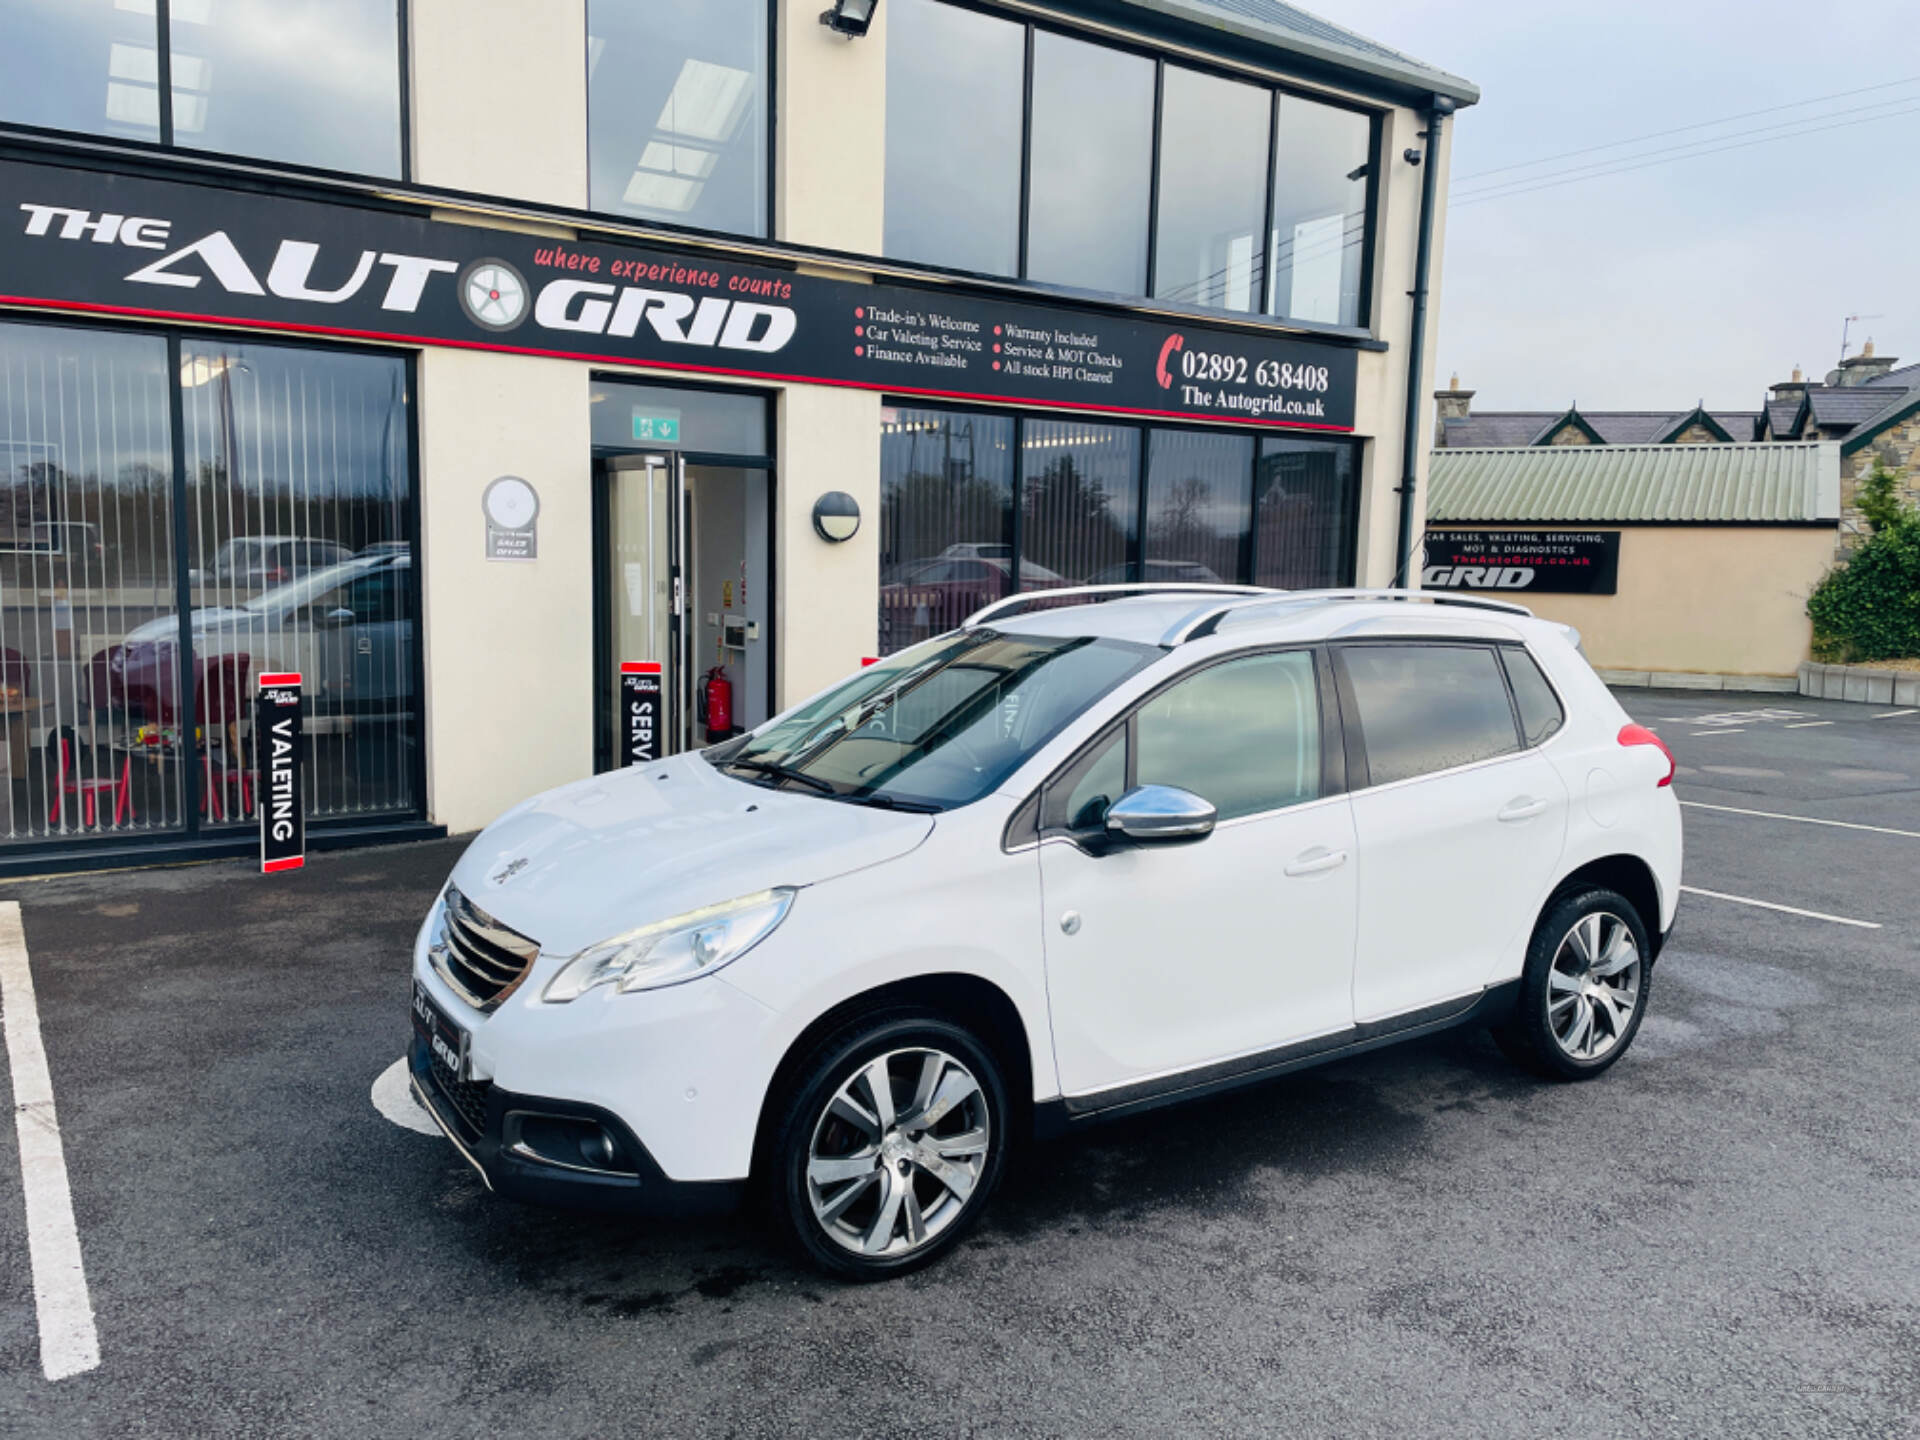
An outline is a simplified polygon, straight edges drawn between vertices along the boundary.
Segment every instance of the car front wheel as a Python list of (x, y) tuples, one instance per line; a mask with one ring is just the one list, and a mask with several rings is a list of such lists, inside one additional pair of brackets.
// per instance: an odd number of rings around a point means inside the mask
[(1009, 1131), (1004, 1084), (992, 1052), (964, 1028), (932, 1017), (896, 1014), (859, 1021), (828, 1038), (795, 1072), (795, 1084), (772, 1135), (767, 1160), (774, 1214), (815, 1264), (861, 1281), (885, 1278), (923, 1266), (953, 1247), (977, 1221), (1000, 1174)]
[(1551, 903), (1536, 929), (1523, 973), (1515, 1016), (1494, 1033), (1510, 1057), (1548, 1078), (1568, 1081), (1592, 1078), (1607, 1070), (1627, 1050), (1644, 1016), (1650, 993), (1650, 949), (1644, 923), (1632, 903), (1616, 892), (1601, 888), (1582, 889), (1562, 894)]

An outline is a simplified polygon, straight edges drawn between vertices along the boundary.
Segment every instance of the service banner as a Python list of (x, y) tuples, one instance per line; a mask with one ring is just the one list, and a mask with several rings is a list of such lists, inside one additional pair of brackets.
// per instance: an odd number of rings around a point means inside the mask
[(304, 863), (304, 806), (301, 757), (304, 707), (301, 675), (294, 673), (264, 673), (258, 676), (253, 729), (256, 772), (255, 804), (258, 815), (262, 873), (270, 873), (301, 868)]
[(1027, 303), (933, 286), (863, 285), (739, 263), (707, 251), (653, 249), (622, 241), (563, 242), (512, 231), (434, 221), (415, 210), (302, 200), (205, 184), (0, 161), (0, 302), (417, 344), (465, 347), (639, 365), (703, 374), (847, 386), (910, 396), (1015, 402), (1098, 413), (1233, 421), (1313, 432), (1351, 433), (1358, 357), (1350, 346), (1195, 322), (1169, 323), (1082, 307)]
[(1445, 528), (1427, 530), (1422, 585), (1429, 589), (1489, 590), (1502, 592), (1613, 595), (1617, 590), (1620, 531), (1480, 529)]
[(622, 662), (620, 666), (620, 712), (619, 763), (622, 768), (659, 759), (661, 754), (660, 738), (663, 721), (662, 709), (663, 689), (661, 664), (657, 662)]

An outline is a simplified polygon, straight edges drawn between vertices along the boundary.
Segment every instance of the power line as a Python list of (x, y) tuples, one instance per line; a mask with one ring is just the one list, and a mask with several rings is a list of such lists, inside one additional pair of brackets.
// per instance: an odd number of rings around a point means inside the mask
[(1561, 187), (1653, 167), (1807, 135), (1865, 124), (1911, 114), (1920, 114), (1920, 105), (1910, 108), (1831, 124), (1801, 129), (1782, 134), (1744, 140), (1689, 154), (1630, 163), (1594, 174), (1569, 176), (1558, 178), (1534, 177), (1534, 182), (1516, 182), (1513, 188), (1495, 188), (1450, 203), (1450, 208), (1461, 208), (1490, 201), (1508, 199), (1542, 190)]
[[(1822, 128), (1834, 128), (1820, 123), (1836, 121), (1848, 116), (1865, 115), (1869, 118), (1883, 118), (1867, 114), (1871, 111), (1886, 111), (1887, 106), (1910, 106), (1920, 100), (1920, 96), (1906, 96), (1750, 130), (1736, 135), (1722, 136), (1665, 147), (1570, 168), (1556, 173), (1563, 176), (1579, 177), (1589, 173), (1613, 173), (1613, 167), (1657, 160), (1661, 157), (1688, 158), (1687, 152), (1713, 153), (1708, 147), (1718, 147), (1733, 139), (1753, 140), (1757, 137), (1784, 138)], [(1549, 176), (1528, 176), (1453, 192), (1454, 197), (1462, 201), (1517, 187), (1531, 186)]]
[(1920, 75), (1903, 79), (1726, 116), (1721, 118), (1579, 149), (1455, 177), (1459, 183), (1520, 169), (1528, 169), (1562, 160), (1705, 128), (1712, 128), (1737, 121), (1890, 88), (1895, 88), (1920, 82)]

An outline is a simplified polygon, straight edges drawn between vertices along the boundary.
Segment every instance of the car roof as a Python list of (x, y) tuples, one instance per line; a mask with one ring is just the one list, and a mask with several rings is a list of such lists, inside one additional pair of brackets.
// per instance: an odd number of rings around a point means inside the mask
[[(1346, 596), (1276, 591), (1266, 594), (1188, 593), (1142, 594), (991, 617), (984, 623), (1000, 633), (1061, 637), (1108, 638), (1152, 645), (1171, 645), (1192, 627), (1242, 645), (1347, 637), (1406, 635), (1440, 638), (1524, 639), (1538, 630), (1560, 631), (1562, 627), (1536, 618), (1519, 607), (1479, 608), (1450, 596), (1447, 603), (1410, 603), (1408, 598)], [(1030, 593), (1035, 600), (1044, 600), (1043, 591)]]

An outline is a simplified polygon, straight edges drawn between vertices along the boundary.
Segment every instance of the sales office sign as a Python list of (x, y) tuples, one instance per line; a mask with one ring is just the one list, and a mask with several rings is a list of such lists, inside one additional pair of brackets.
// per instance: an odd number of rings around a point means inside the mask
[(610, 241), (565, 242), (424, 218), (418, 211), (320, 203), (188, 183), (0, 161), (0, 303), (628, 363), (692, 372), (837, 385), (914, 395), (1023, 402), (1109, 413), (1228, 420), (1316, 432), (1351, 433), (1357, 363), (1352, 348), (1277, 334), (1000, 300), (941, 289), (855, 284), (737, 263), (706, 252), (668, 253)]

